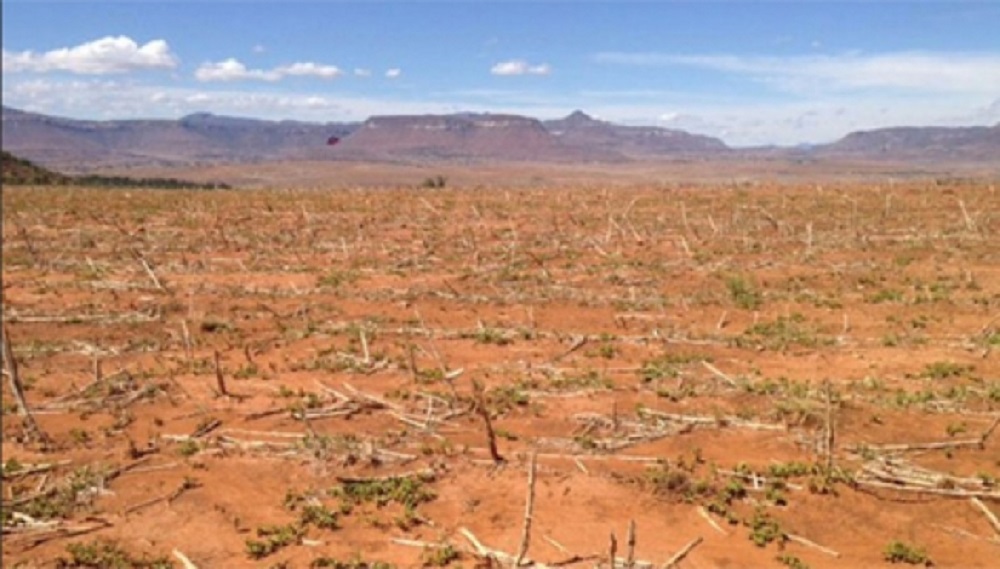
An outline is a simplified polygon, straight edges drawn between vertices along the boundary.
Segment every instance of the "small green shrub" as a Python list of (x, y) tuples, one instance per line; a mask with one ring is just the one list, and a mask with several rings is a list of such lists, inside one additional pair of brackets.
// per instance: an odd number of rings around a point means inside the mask
[(421, 187), (431, 189), (442, 189), (446, 187), (447, 181), (445, 177), (441, 175), (425, 178), (421, 184)]
[(884, 551), (884, 559), (891, 563), (907, 563), (907, 564), (931, 566), (933, 564), (924, 549), (913, 546), (897, 540), (894, 540), (887, 545)]
[(248, 556), (254, 559), (260, 559), (269, 555), (284, 547), (300, 542), (305, 532), (303, 525), (293, 523), (280, 526), (262, 526), (257, 529), (257, 537), (264, 539), (247, 539), (245, 543)]
[(726, 282), (731, 298), (737, 307), (746, 310), (758, 310), (763, 303), (763, 298), (760, 292), (756, 291), (743, 277), (729, 277)]
[(758, 508), (751, 519), (744, 523), (750, 527), (750, 533), (749, 538), (759, 547), (764, 547), (768, 544), (775, 541), (782, 543), (787, 540), (786, 534), (782, 531), (778, 522), (762, 509)]
[(458, 551), (450, 544), (446, 544), (440, 547), (431, 547), (425, 548), (421, 556), (421, 565), (425, 567), (444, 567), (459, 559), (460, 555)]
[(792, 569), (810, 569), (808, 565), (796, 556), (788, 554), (782, 554), (775, 559), (780, 563)]

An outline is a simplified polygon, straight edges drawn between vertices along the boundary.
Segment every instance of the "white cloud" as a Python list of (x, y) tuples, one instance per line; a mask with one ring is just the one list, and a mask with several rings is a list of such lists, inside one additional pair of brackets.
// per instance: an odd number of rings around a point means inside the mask
[(253, 53), (257, 54), (261, 54), (266, 53), (267, 49), (264, 45), (260, 44), (255, 44), (252, 49)]
[(286, 77), (313, 77), (331, 79), (342, 75), (341, 70), (334, 66), (317, 64), (312, 62), (299, 62), (267, 70), (247, 68), (243, 63), (233, 58), (229, 58), (219, 62), (208, 62), (201, 65), (195, 72), (195, 77), (200, 81), (206, 82), (217, 81), (243, 81), (248, 80), (277, 81)]
[(391, 79), (395, 79), (401, 76), (402, 70), (398, 68), (390, 68), (385, 73), (385, 77)]
[(322, 65), (310, 62), (300, 62), (285, 66), (280, 67), (274, 70), (282, 76), (305, 76), (329, 79), (342, 75), (342, 71), (335, 66), (327, 65)]
[(681, 66), (701, 68), (739, 75), (770, 84), (783, 91), (798, 93), (811, 93), (835, 91), (892, 90), (942, 93), (993, 94), (1000, 92), (1000, 53), (893, 52), (880, 54), (849, 53), (837, 55), (765, 56), (714, 55), (679, 55), (675, 54), (606, 52), (595, 55), (596, 62), (645, 66)]
[(249, 69), (241, 62), (233, 58), (231, 58), (218, 62), (208, 62), (201, 65), (195, 72), (195, 77), (200, 81), (206, 82), (215, 81), (229, 81), (256, 80), (275, 81), (281, 78), (280, 74), (275, 71), (270, 71)]
[(108, 36), (78, 46), (58, 49), (42, 53), (37, 53), (30, 51), (14, 52), (2, 51), (3, 72), (19, 72), (26, 71), (40, 73), (59, 71), (88, 75), (96, 75), (122, 73), (151, 69), (170, 69), (177, 66), (177, 60), (166, 41), (159, 39), (153, 40), (141, 46), (127, 36)]
[(209, 112), (226, 115), (274, 120), (287, 119), (318, 122), (341, 121), (361, 121), (373, 115), (386, 114), (441, 114), (455, 111), (450, 102), (397, 99), (368, 96), (342, 96), (319, 92), (262, 92), (254, 87), (217, 89), (181, 87), (177, 85), (148, 85), (131, 82), (115, 82), (103, 80), (64, 80), (52, 78), (38, 78), (27, 80), (5, 81), (1, 84), (4, 104), (10, 107), (53, 115), (90, 119), (174, 118), (196, 112)]
[(371, 76), (371, 71), (367, 69), (359, 68), (355, 68), (354, 71), (354, 75), (358, 77), (364, 77), (366, 78)]
[[(184, 102), (197, 105), (205, 103), (211, 100), (210, 96), (204, 93), (194, 93), (182, 98)], [(168, 100), (165, 98), (161, 98), (161, 101)]]
[(551, 72), (551, 67), (547, 64), (532, 65), (522, 60), (510, 60), (495, 64), (491, 69), (492, 75), (505, 76), (534, 75), (549, 75)]

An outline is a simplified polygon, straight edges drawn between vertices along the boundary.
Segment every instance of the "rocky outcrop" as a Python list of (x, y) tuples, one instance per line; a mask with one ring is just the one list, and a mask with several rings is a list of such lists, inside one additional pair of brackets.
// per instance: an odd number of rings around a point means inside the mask
[(601, 148), (612, 149), (628, 157), (639, 159), (658, 158), (681, 156), (717, 155), (729, 150), (725, 143), (717, 138), (693, 134), (683, 131), (650, 126), (625, 126), (595, 119), (579, 110), (562, 119), (554, 120), (544, 122), (548, 130), (566, 144), (581, 148)]
[(355, 132), (341, 142), (336, 151), (338, 156), (372, 159), (416, 160), (429, 161), (526, 161), (549, 162), (588, 161), (617, 161), (623, 158), (615, 149), (578, 147), (565, 144), (551, 133), (536, 119), (516, 115), (494, 114), (455, 114), (451, 115), (424, 115), (376, 116), (369, 119)]

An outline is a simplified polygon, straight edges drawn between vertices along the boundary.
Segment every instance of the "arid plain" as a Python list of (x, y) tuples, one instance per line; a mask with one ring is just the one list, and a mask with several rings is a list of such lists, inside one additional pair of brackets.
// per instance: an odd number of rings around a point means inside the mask
[[(1000, 556), (1000, 203), (995, 174), (955, 177), (861, 165), (817, 170), (791, 166), (774, 177), (775, 164), (719, 170), (709, 162), (616, 171), (607, 167), (465, 167), (446, 170), (387, 165), (289, 163), (208, 167), (184, 172), (189, 179), (233, 182), (241, 189), (218, 191), (105, 190), (58, 187), (3, 188), (4, 411), (3, 418), (3, 566), (314, 567), (512, 566), (615, 567), (875, 567), (893, 564), (990, 568)], [(11, 391), (17, 377), (30, 417)], [(420, 187), (440, 174), (445, 188)]]

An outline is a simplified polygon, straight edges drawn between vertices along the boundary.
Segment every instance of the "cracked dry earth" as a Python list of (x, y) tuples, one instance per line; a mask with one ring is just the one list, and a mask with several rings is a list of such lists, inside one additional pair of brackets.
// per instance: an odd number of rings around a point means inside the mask
[[(899, 183), (641, 185), (609, 189), (586, 185), (538, 189), (117, 191), (53, 188), (3, 188), (3, 318), (6, 343), (3, 392), (3, 566), (8, 567), (467, 567), (540, 566), (634, 567), (876, 567), (880, 566), (995, 567), (1000, 555), (1000, 262), (1000, 197), (989, 182), (918, 180)], [(14, 396), (15, 382), (21, 387), (30, 418)]]

